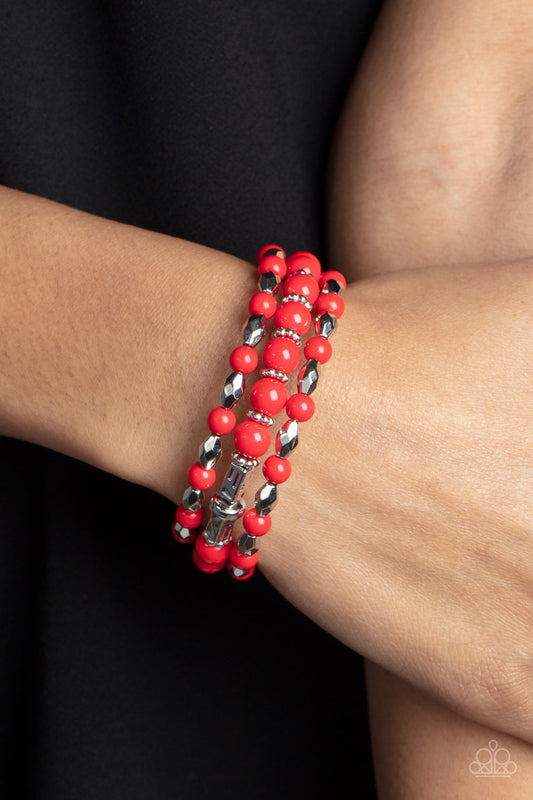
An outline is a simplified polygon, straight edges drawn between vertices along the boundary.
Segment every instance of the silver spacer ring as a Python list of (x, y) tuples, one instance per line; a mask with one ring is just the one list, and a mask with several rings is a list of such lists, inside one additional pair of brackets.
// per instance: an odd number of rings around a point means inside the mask
[(290, 338), (298, 344), (300, 344), (301, 336), (296, 332), (290, 329), (282, 328), (277, 328), (272, 334), (272, 338), (279, 337), (283, 337)]
[(247, 417), (252, 420), (262, 424), (269, 427), (273, 425), (274, 421), (272, 417), (262, 414), (253, 410), (249, 410), (247, 413)]
[(244, 469), (249, 470), (256, 468), (260, 462), (256, 459), (248, 460), (237, 452), (233, 452), (231, 456), (231, 460), (233, 461)]
[(305, 296), (291, 293), (284, 297), (280, 304), (282, 305), (288, 302), (298, 302), (302, 304), (309, 310), (313, 310), (313, 305), (309, 302)]
[(288, 375), (280, 371), (269, 368), (265, 368), (260, 371), (260, 374), (265, 377), (271, 377), (279, 380), (283, 383), (287, 383), (289, 379)]

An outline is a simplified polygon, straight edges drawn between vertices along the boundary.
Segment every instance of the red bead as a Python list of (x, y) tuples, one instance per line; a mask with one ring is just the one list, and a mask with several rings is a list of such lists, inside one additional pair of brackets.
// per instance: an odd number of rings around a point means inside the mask
[(223, 565), (227, 562), (228, 556), (232, 546), (232, 543), (230, 542), (220, 547), (208, 544), (204, 536), (200, 534), (195, 542), (194, 551), (201, 560), (209, 564), (219, 564)]
[(290, 419), (294, 419), (298, 421), (307, 421), (313, 416), (315, 408), (314, 402), (310, 396), (303, 393), (296, 393), (289, 398), (286, 405), (287, 414)]
[(188, 480), (191, 487), (202, 491), (210, 489), (214, 484), (216, 480), (216, 471), (214, 468), (208, 469), (204, 468), (201, 464), (197, 462), (190, 467), (188, 474)]
[(276, 300), (272, 294), (268, 292), (259, 292), (254, 294), (249, 303), (249, 310), (250, 314), (260, 314), (264, 315), (266, 319), (270, 319), (275, 313), (277, 306)]
[[(215, 573), (223, 570), (225, 566), (225, 562), (219, 563), (209, 563), (202, 560), (198, 555), (195, 549), (193, 551), (193, 561), (198, 569), (205, 573)], [(199, 539), (204, 537), (197, 537), (195, 544)]]
[(230, 356), (230, 363), (233, 370), (246, 374), (254, 372), (258, 364), (258, 356), (255, 350), (249, 345), (241, 345), (233, 350)]
[(261, 248), (258, 254), (256, 259), (256, 263), (259, 264), (262, 259), (268, 255), (275, 255), (281, 258), (286, 259), (286, 253), (282, 248), (277, 245), (273, 244), (268, 244)]
[(310, 274), (297, 274), (290, 275), (284, 282), (283, 289), (284, 296), (291, 294), (303, 295), (313, 306), (320, 292), (318, 281)]
[(307, 359), (316, 359), (319, 363), (324, 364), (331, 358), (332, 352), (332, 347), (330, 342), (322, 336), (315, 336), (310, 338), (309, 338), (304, 347), (304, 354)]
[(242, 569), (251, 569), (258, 563), (259, 553), (257, 550), (254, 554), (248, 555), (241, 554), (239, 550), (238, 544), (234, 544), (231, 550), (229, 558), (230, 563)]
[(310, 311), (302, 303), (295, 301), (289, 301), (278, 307), (274, 316), (274, 320), (276, 327), (287, 328), (294, 331), (302, 336), (308, 331), (311, 325), (312, 319)]
[(258, 457), (262, 455), (270, 448), (271, 436), (269, 429), (264, 425), (252, 420), (246, 420), (238, 425), (234, 434), (234, 441), (236, 450), (242, 455), (250, 459)]
[(300, 359), (300, 350), (297, 344), (292, 340), (285, 337), (276, 337), (268, 342), (263, 353), (263, 362), (265, 367), (279, 371), (287, 374), (291, 372), (298, 366)]
[(292, 469), (290, 462), (285, 458), (275, 455), (268, 457), (263, 466), (263, 473), (264, 475), (270, 483), (277, 484), (284, 483), (290, 477)]
[(268, 255), (262, 259), (258, 266), (258, 273), (261, 275), (267, 272), (272, 272), (278, 275), (282, 281), (287, 273), (287, 265), (285, 260), (273, 255)]
[(304, 251), (300, 251), (291, 255), (287, 260), (287, 270), (289, 274), (297, 271), (304, 270), (311, 273), (318, 281), (321, 273), (321, 266), (319, 260), (311, 253)]
[(219, 436), (226, 435), (232, 431), (236, 424), (236, 417), (234, 413), (231, 409), (227, 409), (223, 407), (215, 407), (210, 413), (208, 419), (208, 424), (212, 433)]
[(267, 533), (271, 527), (271, 515), (259, 516), (254, 509), (250, 509), (244, 514), (243, 521), (243, 525), (246, 532), (253, 536), (261, 536)]
[(251, 390), (250, 397), (251, 404), (254, 410), (262, 414), (273, 416), (282, 411), (287, 400), (287, 391), (285, 386), (280, 381), (273, 378), (264, 377), (257, 381)]
[(340, 283), (345, 289), (347, 285), (346, 280), (342, 273), (335, 270), (327, 270), (321, 274), (319, 281), (320, 289), (322, 289), (327, 280), (333, 279)]
[(201, 523), (203, 518), (203, 510), (193, 511), (185, 509), (181, 503), (177, 508), (176, 513), (176, 519), (178, 523), (184, 527), (191, 529), (198, 527)]
[(344, 301), (340, 296), (331, 292), (320, 295), (316, 302), (315, 309), (317, 316), (329, 312), (338, 318), (344, 313)]

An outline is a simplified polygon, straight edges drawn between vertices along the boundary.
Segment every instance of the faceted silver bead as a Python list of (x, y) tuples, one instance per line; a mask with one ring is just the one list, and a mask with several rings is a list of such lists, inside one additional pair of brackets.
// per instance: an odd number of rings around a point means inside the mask
[(203, 504), (203, 492), (190, 486), (184, 492), (182, 500), (182, 504), (186, 510), (197, 511), (201, 509)]
[(220, 396), (221, 405), (225, 408), (231, 408), (240, 398), (243, 395), (245, 386), (244, 377), (242, 373), (233, 371), (227, 378)]
[(280, 277), (275, 273), (269, 271), (261, 275), (259, 279), (258, 284), (260, 291), (267, 292), (273, 294), (280, 282)]
[(265, 316), (261, 314), (254, 314), (249, 317), (243, 331), (243, 344), (255, 347), (261, 340), (265, 331)]
[(277, 485), (267, 482), (256, 492), (255, 499), (255, 503), (254, 507), (257, 515), (261, 516), (265, 516), (269, 514), (277, 503)]
[(343, 291), (344, 287), (340, 282), (333, 278), (329, 278), (324, 284), (322, 288), (322, 294), (331, 293), (339, 294)]
[(214, 467), (221, 455), (222, 451), (220, 436), (212, 434), (200, 445), (199, 452), (199, 462), (203, 468), (210, 469)]
[(289, 420), (281, 428), (276, 439), (276, 452), (280, 457), (285, 458), (298, 446), (298, 420)]
[(321, 336), (324, 338), (329, 338), (335, 331), (337, 324), (337, 317), (329, 312), (326, 312), (318, 317), (315, 323), (315, 328), (317, 335)]
[(298, 376), (298, 391), (307, 395), (312, 394), (318, 385), (320, 370), (320, 363), (315, 359), (309, 359), (300, 372)]
[(230, 563), (228, 570), (233, 577), (238, 578), (243, 578), (250, 573), (251, 569), (245, 569), (236, 566)]
[(176, 538), (177, 538), (182, 542), (189, 542), (193, 541), (196, 535), (196, 530), (192, 529), (186, 528), (176, 521), (173, 526)]
[(239, 552), (244, 555), (253, 555), (258, 549), (257, 542), (257, 538), (245, 532), (240, 537), (238, 541)]

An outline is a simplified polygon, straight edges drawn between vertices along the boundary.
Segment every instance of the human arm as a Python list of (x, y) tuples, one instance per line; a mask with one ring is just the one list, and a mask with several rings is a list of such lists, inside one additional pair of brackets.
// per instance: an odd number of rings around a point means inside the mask
[[(530, 160), (531, 122), (531, 55), (528, 40), (531, 27), (531, 7), (522, 3), (395, 3), (387, 3), (351, 93), (337, 146), (336, 179), (332, 184), (331, 246), (333, 255), (360, 277), (409, 267), (448, 264), (451, 283), (466, 264), (488, 264), (507, 259), (529, 258), (533, 250), (530, 197), (533, 185)], [(380, 796), (386, 797), (502, 797), (525, 797), (532, 780), (533, 760), (530, 746), (513, 737), (473, 722), (443, 707), (435, 698), (376, 665), (368, 663), (368, 691)], [(531, 614), (530, 523), (525, 522), (523, 547), (524, 602), (486, 582), (487, 607), (478, 606), (479, 624), (493, 616), (505, 629)], [(512, 780), (478, 781), (467, 769), (478, 748), (485, 746), (491, 738), (508, 748), (519, 770)], [(531, 504), (531, 458), (524, 449), (522, 458), (502, 446), (495, 429), (487, 437), (516, 472), (509, 485), (518, 479), (523, 484), (524, 520), (531, 519), (525, 504)], [(503, 529), (494, 537), (499, 499), (495, 494), (491, 504), (496, 513), (479, 532), (479, 542), (486, 542), (486, 558), (496, 558), (497, 549), (512, 550), (514, 538)], [(501, 415), (518, 413), (524, 399), (530, 412), (523, 420), (525, 438), (530, 442), (533, 414), (526, 392), (514, 397), (512, 390)], [(529, 631), (527, 624), (521, 655), (525, 670), (507, 677), (510, 687), (530, 678)], [(480, 319), (474, 305), (456, 325), (466, 344), (473, 334), (464, 323)], [(512, 286), (514, 270), (511, 265), (499, 286), (502, 293)], [(491, 391), (491, 372), (500, 368), (497, 357), (494, 365), (487, 364), (486, 393)], [(529, 315), (532, 305), (531, 290), (525, 287), (522, 306)], [(442, 382), (446, 393), (456, 380), (456, 369), (450, 364), (449, 380)], [(483, 289), (485, 281), (481, 275), (479, 307), (491, 303)], [(506, 328), (498, 309), (493, 305), (493, 326)], [(511, 375), (516, 351), (511, 348), (505, 368)], [(483, 564), (472, 560), (482, 582), (486, 578)], [(479, 345), (490, 353), (492, 342), (490, 334)], [(467, 551), (449, 541), (459, 560)], [(443, 305), (457, 302), (446, 290), (442, 297)], [(531, 387), (531, 358), (523, 365)], [(455, 587), (459, 593), (469, 592), (465, 580)], [(518, 578), (516, 571), (507, 577), (511, 586)], [(457, 659), (457, 650), (449, 648), (450, 661)], [(488, 481), (487, 492), (494, 491), (494, 483)], [(429, 363), (439, 360), (427, 352)], [(507, 613), (501, 614), (501, 604), (507, 604)], [(488, 713), (487, 724), (496, 722)], [(449, 533), (442, 529), (443, 543)], [(454, 418), (448, 419), (453, 433)]]

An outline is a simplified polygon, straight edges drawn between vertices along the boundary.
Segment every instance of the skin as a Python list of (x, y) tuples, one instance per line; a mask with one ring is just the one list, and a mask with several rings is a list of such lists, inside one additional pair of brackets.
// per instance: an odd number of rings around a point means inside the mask
[[(330, 239), (332, 256), (358, 278), (405, 268), (450, 264), (449, 279), (459, 297), (463, 265), (522, 259), (528, 269), (533, 248), (530, 199), (533, 186), (531, 163), (531, 5), (523, 3), (425, 3), (402, 0), (386, 4), (346, 105), (335, 148), (330, 185)], [(407, 682), (369, 661), (366, 669), (375, 764), (380, 798), (521, 798), (529, 796), (533, 778), (532, 750), (528, 743), (466, 719)], [(519, 769), (510, 779), (477, 780), (466, 767), (474, 753), (493, 738), (509, 750)], [(515, 597), (514, 623), (530, 629), (531, 591), (530, 526), (520, 553), (526, 561), (523, 602)], [(498, 513), (510, 498), (493, 497), (493, 517), (488, 519), (479, 539), (486, 554), (492, 553)], [(519, 460), (525, 522), (529, 515), (526, 506), (531, 497), (531, 459), (525, 451)], [(486, 620), (496, 613), (505, 596), (493, 584), (492, 609), (485, 607)], [(529, 411), (524, 432), (531, 445), (531, 391), (525, 384), (523, 398)], [(500, 546), (512, 546), (512, 537), (496, 534)], [(531, 291), (525, 291), (524, 311), (531, 313)], [(531, 379), (531, 358), (525, 357), (525, 374)], [(509, 619), (509, 611), (500, 618), (504, 625)], [(508, 452), (509, 463), (519, 454)], [(517, 574), (508, 578), (517, 585)], [(490, 339), (483, 343), (490, 353)], [(488, 376), (495, 367), (486, 365)]]
[[(430, 47), (434, 29), (444, 42), (453, 41), (453, 19), (464, 12), (442, 3), (442, 19), (425, 16), (412, 4), (388, 5), (348, 103), (336, 147), (329, 202), (332, 263), (344, 266), (354, 281), (345, 293), (346, 311), (333, 341), (335, 353), (316, 394), (317, 416), (303, 428), (301, 445), (291, 458), (295, 475), (274, 513), (274, 528), (261, 545), (261, 566), (268, 578), (307, 615), (369, 659), (369, 683), (375, 747), (383, 766), (380, 776), (383, 797), (430, 797), (436, 770), (420, 770), (421, 741), (438, 750), (444, 742), (464, 742), (465, 749), (448, 750), (449, 775), (457, 775), (479, 746), (478, 731), (513, 737), (511, 752), (522, 768), (533, 739), (533, 679), (531, 509), (533, 271), (527, 237), (513, 234), (527, 227), (527, 171), (512, 166), (527, 153), (527, 77), (520, 50), (519, 64), (496, 63), (493, 51), (477, 72), (460, 69), (445, 86), (441, 75), (454, 65), (453, 53)], [(3, 297), (0, 302), (3, 331), (0, 431), (61, 450), (178, 501), (205, 429), (196, 398), (216, 397), (227, 372), (228, 345), (201, 327), (202, 309), (209, 305), (214, 330), (233, 330), (256, 284), (249, 264), (196, 245), (98, 218), (3, 188), (0, 198)], [(458, 91), (458, 76), (471, 75), (485, 116), (464, 114), (473, 86)], [(452, 733), (461, 718), (471, 721), (462, 741)], [(472, 36), (486, 15), (473, 3)], [(439, 110), (445, 100), (450, 125), (443, 125)], [(509, 142), (507, 162), (500, 155), (501, 141)], [(426, 58), (409, 61), (428, 42)], [(504, 57), (510, 48), (501, 40), (496, 51)], [(478, 82), (486, 77), (490, 98)], [(506, 17), (500, 4), (496, 22)], [(526, 751), (514, 750), (520, 738)], [(520, 25), (508, 34), (519, 38)]]

